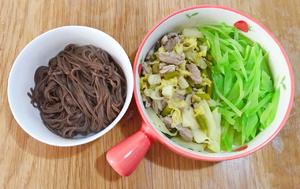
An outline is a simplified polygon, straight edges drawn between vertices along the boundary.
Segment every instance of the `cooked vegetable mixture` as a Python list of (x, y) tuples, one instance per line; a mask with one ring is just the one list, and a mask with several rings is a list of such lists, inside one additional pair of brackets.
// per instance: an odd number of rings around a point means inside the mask
[(140, 88), (145, 107), (155, 126), (172, 140), (182, 146), (197, 151), (207, 151), (212, 152), (231, 151), (253, 139), (259, 132), (267, 127), (274, 119), (279, 98), (279, 89), (275, 89), (273, 79), (268, 64), (268, 54), (256, 43), (247, 38), (236, 29), (223, 23), (219, 25), (208, 25), (197, 28), (186, 28), (178, 33), (172, 32), (163, 36), (149, 52), (142, 64), (142, 71), (140, 79)]

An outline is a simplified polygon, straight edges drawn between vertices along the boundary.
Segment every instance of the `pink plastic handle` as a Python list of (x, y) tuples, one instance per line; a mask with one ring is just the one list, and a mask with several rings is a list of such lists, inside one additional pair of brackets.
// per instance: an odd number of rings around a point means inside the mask
[(151, 145), (152, 141), (151, 140), (143, 130), (141, 129), (115, 146), (107, 152), (106, 157), (107, 160), (111, 166), (119, 175), (123, 176), (127, 176), (131, 174), (136, 168), (145, 155), (149, 149)]

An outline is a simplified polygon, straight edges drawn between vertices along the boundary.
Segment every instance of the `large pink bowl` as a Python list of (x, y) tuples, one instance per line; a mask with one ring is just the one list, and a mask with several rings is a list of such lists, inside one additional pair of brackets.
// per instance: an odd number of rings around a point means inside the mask
[[(220, 6), (202, 5), (204, 6), (196, 6), (180, 10), (170, 15), (163, 19), (149, 31), (138, 49), (134, 63), (134, 70), (135, 82), (134, 95), (137, 106), (143, 121), (141, 128), (138, 132), (129, 137), (111, 149), (107, 154), (107, 159), (111, 166), (122, 176), (126, 176), (132, 173), (146, 153), (150, 147), (152, 142), (157, 141), (166, 146), (171, 150), (180, 155), (194, 159), (208, 161), (220, 161), (240, 158), (248, 155), (260, 149), (274, 138), (286, 123), (289, 114), (292, 107), (294, 94), (294, 83), (292, 70), (287, 56), (282, 47), (272, 33), (270, 32), (256, 20), (238, 11), (226, 7)], [(281, 88), (281, 91), (278, 110), (275, 118), (271, 125), (262, 132), (254, 139), (246, 145), (241, 148), (231, 152), (210, 153), (206, 152), (196, 152), (182, 147), (171, 141), (163, 134), (154, 127), (146, 112), (141, 99), (139, 84), (139, 74), (141, 62), (144, 58), (151, 47), (166, 33), (186, 27), (204, 24), (215, 24), (223, 22), (229, 25), (233, 25), (239, 21), (250, 26), (250, 31), (243, 33), (248, 37), (261, 44), (263, 48), (269, 52), (270, 66), (276, 86)]]

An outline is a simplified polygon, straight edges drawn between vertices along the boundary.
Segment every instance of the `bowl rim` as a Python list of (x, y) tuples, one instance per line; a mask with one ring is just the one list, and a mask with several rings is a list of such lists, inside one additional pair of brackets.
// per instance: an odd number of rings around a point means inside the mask
[[(46, 31), (36, 36), (23, 47), (16, 56), (11, 67), (7, 81), (7, 93), (8, 103), (12, 114), (15, 120), (22, 129), (30, 136), (38, 141), (51, 146), (65, 147), (69, 147), (76, 146), (84, 144), (89, 143), (99, 138), (107, 133), (115, 127), (123, 117), (128, 109), (132, 99), (133, 91), (133, 83), (134, 79), (132, 69), (132, 65), (130, 60), (126, 52), (120, 43), (114, 38), (108, 34), (98, 29), (92, 27), (81, 25), (67, 25), (63, 26), (57, 27)], [(102, 130), (92, 135), (88, 136), (78, 139), (70, 138), (72, 139), (65, 139), (70, 141), (60, 144), (57, 142), (52, 142), (48, 140), (38, 137), (21, 124), (21, 120), (15, 115), (16, 107), (12, 107), (11, 91), (12, 93), (11, 84), (11, 78), (14, 71), (20, 58), (21, 54), (23, 54), (26, 49), (33, 43), (41, 39), (50, 33), (59, 31), (61, 30), (70, 29), (70, 28), (87, 30), (94, 31), (98, 32), (101, 36), (111, 41), (116, 45), (120, 47), (121, 53), (125, 55), (124, 57), (127, 58), (122, 62), (128, 63), (131, 69), (128, 70), (129, 82), (126, 78), (127, 85), (130, 84), (127, 88), (126, 94), (127, 93), (124, 104), (120, 112), (117, 117), (113, 121), (117, 121), (113, 124), (111, 124)], [(125, 71), (122, 69), (124, 73)]]
[[(219, 5), (197, 5), (185, 8), (184, 8), (174, 12), (168, 15), (162, 19), (149, 30), (139, 46), (135, 57), (133, 66), (134, 80), (134, 96), (139, 112), (141, 116), (145, 122), (152, 131), (153, 136), (156, 138), (173, 151), (178, 154), (186, 157), (198, 160), (213, 161), (221, 161), (234, 159), (241, 158), (247, 156), (263, 147), (272, 140), (276, 137), (279, 132), (284, 126), (288, 118), (292, 108), (294, 99), (294, 89), (295, 91), (294, 82), (294, 77), (291, 64), (290, 63), (287, 55), (282, 45), (280, 44), (278, 39), (264, 26), (260, 22), (248, 15), (244, 13), (234, 9), (225, 6)], [(242, 16), (247, 18), (255, 23), (265, 31), (272, 39), (276, 43), (284, 57), (286, 63), (288, 67), (289, 75), (291, 82), (291, 93), (289, 101), (288, 108), (280, 124), (276, 130), (271, 136), (255, 147), (251, 150), (246, 152), (230, 156), (224, 157), (213, 157), (205, 156), (193, 153), (182, 149), (178, 147), (171, 143), (169, 139), (163, 137), (157, 133), (158, 131), (154, 129), (148, 121), (142, 110), (142, 103), (140, 103), (137, 94), (139, 90), (136, 84), (137, 75), (136, 72), (138, 60), (140, 56), (142, 50), (146, 42), (151, 35), (159, 26), (170, 18), (180, 13), (196, 9), (204, 9), (209, 8), (220, 9), (228, 11)]]

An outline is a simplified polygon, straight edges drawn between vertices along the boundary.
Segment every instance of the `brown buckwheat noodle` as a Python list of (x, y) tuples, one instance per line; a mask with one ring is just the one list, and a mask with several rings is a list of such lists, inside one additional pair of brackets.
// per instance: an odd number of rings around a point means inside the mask
[(45, 125), (53, 132), (65, 138), (71, 138), (78, 134), (85, 135), (100, 131), (112, 122), (122, 109), (125, 100), (126, 92), (126, 82), (122, 71), (107, 52), (101, 49), (91, 45), (81, 46), (70, 44), (56, 56), (50, 60), (48, 66), (42, 66), (37, 69), (34, 76), (35, 86), (28, 95), (30, 96), (32, 105), (39, 109), (41, 117)]

